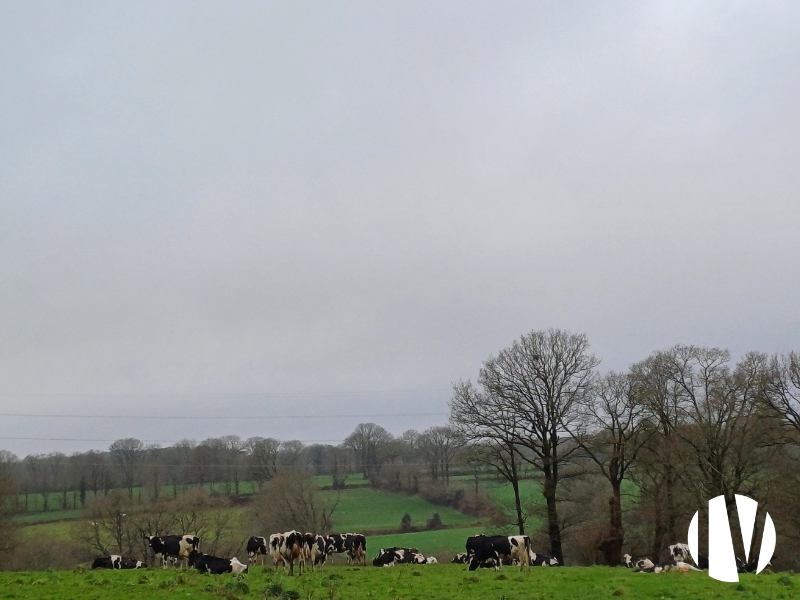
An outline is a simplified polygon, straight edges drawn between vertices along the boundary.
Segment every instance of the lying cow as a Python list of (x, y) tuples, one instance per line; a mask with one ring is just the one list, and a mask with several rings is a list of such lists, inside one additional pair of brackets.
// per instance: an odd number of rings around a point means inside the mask
[(668, 546), (669, 553), (671, 559), (676, 565), (681, 562), (688, 563), (690, 560), (694, 562), (699, 569), (708, 569), (708, 557), (703, 555), (699, 555), (696, 561), (694, 561), (688, 544), (679, 543)]
[(460, 564), (466, 564), (469, 562), (469, 558), (467, 553), (459, 553), (453, 558), (451, 562), (453, 563)]
[(166, 569), (169, 562), (170, 557), (187, 560), (192, 551), (199, 551), (200, 543), (200, 538), (198, 537), (186, 534), (181, 536), (177, 535), (169, 536), (151, 536), (148, 538), (150, 547), (153, 551), (155, 555), (160, 555), (163, 563), (163, 568)]
[(120, 555), (111, 555), (104, 557), (98, 557), (92, 564), (91, 568), (96, 569), (100, 568), (105, 569), (138, 569), (142, 567), (142, 562), (131, 558), (124, 557)]
[(373, 566), (380, 567), (393, 567), (397, 564), (409, 564), (413, 563), (420, 564), (424, 564), (425, 558), (417, 549), (392, 547), (387, 549), (381, 548), (379, 553), (373, 561)]
[(640, 571), (654, 568), (657, 566), (648, 558), (643, 558), (635, 559), (629, 554), (623, 554), (622, 566), (623, 565), (628, 568), (635, 569)]
[(260, 555), (262, 564), (263, 566), (264, 559), (269, 553), (267, 538), (262, 537), (252, 536), (248, 539), (246, 548), (248, 555), (249, 564), (253, 564), (258, 558)]
[(529, 557), (531, 566), (540, 566), (544, 567), (549, 566), (560, 566), (560, 562), (556, 558), (552, 556), (534, 552), (530, 551)]
[(235, 557), (231, 559), (226, 559), (202, 553), (196, 551), (192, 551), (188, 558), (190, 566), (202, 572), (210, 574), (237, 573), (248, 573), (249, 566), (243, 564)]
[[(738, 573), (753, 573), (757, 571), (758, 565), (759, 556), (754, 556), (746, 563), (737, 557), (735, 559)], [(765, 568), (772, 568), (772, 564), (770, 560), (765, 566)]]

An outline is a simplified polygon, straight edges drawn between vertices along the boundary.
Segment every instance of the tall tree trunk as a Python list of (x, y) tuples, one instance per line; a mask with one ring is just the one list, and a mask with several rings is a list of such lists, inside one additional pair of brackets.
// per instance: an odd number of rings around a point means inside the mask
[(612, 495), (609, 501), (609, 509), (610, 525), (608, 534), (602, 545), (602, 549), (604, 556), (604, 561), (607, 566), (616, 566), (620, 564), (622, 556), (622, 550), (624, 542), (624, 533), (622, 524), (621, 505), (621, 481), (615, 480), (611, 480)]
[(560, 565), (564, 565), (560, 532), (560, 525), (558, 520), (556, 490), (556, 482), (552, 476), (545, 475), (544, 491), (547, 507), (548, 525), (548, 529), (551, 545), (551, 554), (558, 560)]

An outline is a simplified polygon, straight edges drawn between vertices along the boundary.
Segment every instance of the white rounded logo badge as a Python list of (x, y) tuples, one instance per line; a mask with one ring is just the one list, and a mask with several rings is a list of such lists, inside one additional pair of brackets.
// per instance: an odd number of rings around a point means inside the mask
[[(738, 573), (730, 525), (724, 496), (719, 495), (709, 501), (709, 523), (708, 530), (709, 540), (708, 573), (710, 577), (725, 582), (738, 582)], [(737, 494), (735, 497), (741, 530), (746, 565), (750, 559), (749, 555), (758, 505), (755, 500)], [(773, 555), (776, 543), (775, 525), (767, 512), (764, 527), (756, 572), (759, 573), (766, 567)], [(693, 515), (688, 532), (688, 544), (693, 560), (698, 564), (699, 553), (698, 536), (699, 511)]]

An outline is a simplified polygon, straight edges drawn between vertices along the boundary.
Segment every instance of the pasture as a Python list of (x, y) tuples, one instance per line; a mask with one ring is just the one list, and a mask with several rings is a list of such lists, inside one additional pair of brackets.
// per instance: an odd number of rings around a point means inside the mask
[(309, 573), (291, 578), (268, 567), (257, 567), (239, 578), (229, 575), (214, 576), (201, 574), (195, 571), (150, 569), (135, 571), (44, 572), (0, 573), (0, 599), (126, 600), (145, 597), (153, 600), (183, 598), (269, 599), (273, 598), (319, 600), (327, 599), (354, 600), (373, 598), (420, 600), (432, 599), (451, 600), (483, 599), (510, 600), (578, 599), (583, 600), (625, 597), (660, 600), (697, 600), (709, 598), (738, 598), (750, 600), (765, 600), (797, 598), (800, 580), (785, 574), (742, 575), (740, 584), (726, 584), (712, 580), (703, 573), (667, 573), (658, 575), (635, 573), (623, 568), (591, 567), (556, 568), (534, 568), (524, 573), (515, 567), (505, 567), (498, 573), (492, 570), (467, 571), (466, 565), (406, 565), (392, 568), (329, 566), (321, 573)]

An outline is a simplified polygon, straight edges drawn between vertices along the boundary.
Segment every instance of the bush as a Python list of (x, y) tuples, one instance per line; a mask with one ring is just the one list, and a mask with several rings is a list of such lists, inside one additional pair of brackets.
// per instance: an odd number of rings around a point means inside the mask
[(410, 514), (406, 513), (402, 518), (399, 530), (401, 533), (405, 533), (410, 532), (414, 530), (412, 523), (412, 519)]
[(429, 530), (438, 530), (444, 528), (444, 525), (441, 520), (439, 513), (434, 513), (433, 518), (426, 520), (426, 528)]

